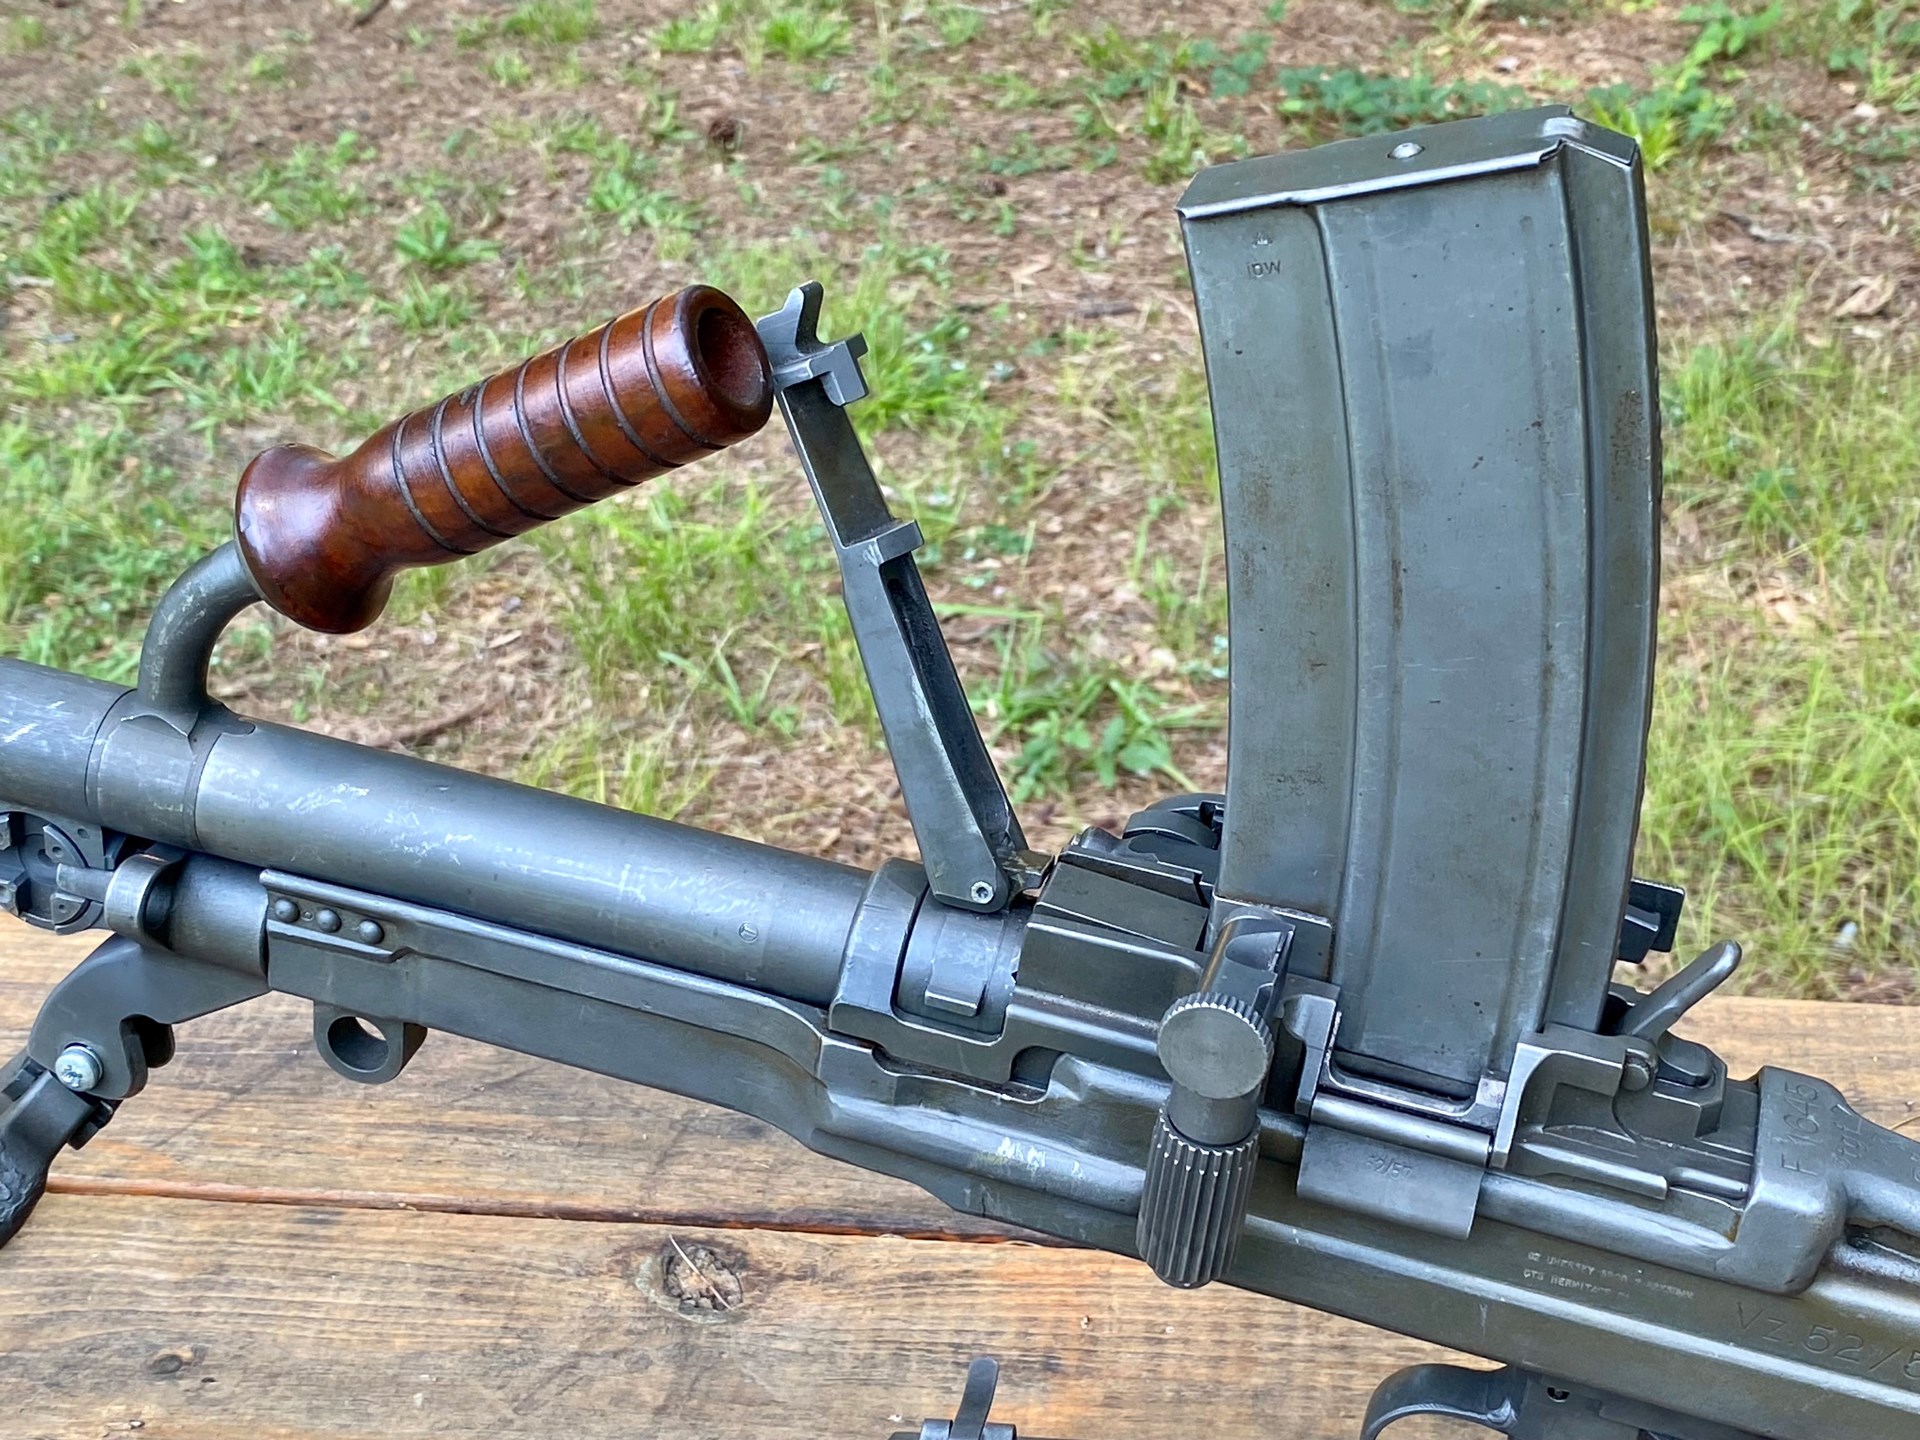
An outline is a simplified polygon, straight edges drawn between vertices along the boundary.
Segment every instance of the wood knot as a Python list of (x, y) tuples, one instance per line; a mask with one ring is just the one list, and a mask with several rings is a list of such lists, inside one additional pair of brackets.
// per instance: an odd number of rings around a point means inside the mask
[(744, 1256), (719, 1250), (711, 1246), (669, 1237), (667, 1244), (660, 1249), (638, 1277), (638, 1284), (661, 1305), (687, 1318), (712, 1321), (725, 1320), (745, 1304), (743, 1277), (746, 1266)]

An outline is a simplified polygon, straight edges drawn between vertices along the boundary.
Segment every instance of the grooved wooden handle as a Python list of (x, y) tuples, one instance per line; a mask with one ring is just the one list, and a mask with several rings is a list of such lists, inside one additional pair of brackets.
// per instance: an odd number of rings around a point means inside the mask
[(767, 422), (774, 394), (770, 362), (751, 321), (731, 298), (709, 287), (694, 285), (391, 423), (344, 458), (301, 445), (276, 446), (255, 458), (241, 476), (236, 502), (236, 533), (240, 551), (266, 603), (303, 626), (333, 634), (363, 629), (382, 611), (398, 570), (447, 562), (473, 553), (747, 437)]

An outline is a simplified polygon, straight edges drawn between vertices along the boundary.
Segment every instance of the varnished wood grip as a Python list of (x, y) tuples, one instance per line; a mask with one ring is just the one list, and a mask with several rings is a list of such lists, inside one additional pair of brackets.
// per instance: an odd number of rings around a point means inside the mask
[(342, 459), (300, 444), (280, 446), (256, 456), (241, 477), (236, 503), (236, 533), (241, 553), (266, 603), (303, 626), (335, 634), (360, 630), (377, 618), (401, 569), (444, 563), (487, 547), (745, 438), (764, 426), (774, 398), (770, 363), (752, 323), (733, 300), (713, 288), (695, 285), (391, 423)]

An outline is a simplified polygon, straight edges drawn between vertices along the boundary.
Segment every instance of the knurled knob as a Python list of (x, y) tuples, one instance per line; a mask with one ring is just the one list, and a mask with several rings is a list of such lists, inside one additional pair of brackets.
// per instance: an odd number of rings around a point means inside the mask
[(1165, 1283), (1181, 1288), (1194, 1288), (1220, 1278), (1231, 1265), (1244, 1224), (1258, 1157), (1258, 1129), (1236, 1144), (1221, 1146), (1199, 1144), (1178, 1133), (1163, 1111), (1158, 1118), (1148, 1156), (1136, 1241), (1142, 1258)]
[(1274, 1043), (1270, 1027), (1251, 1005), (1235, 997), (1217, 992), (1203, 991), (1181, 997), (1165, 1012), (1157, 1033), (1157, 1053), (1172, 1082), (1211, 1100), (1225, 1100), (1258, 1092), (1263, 1087), (1272, 1061)]

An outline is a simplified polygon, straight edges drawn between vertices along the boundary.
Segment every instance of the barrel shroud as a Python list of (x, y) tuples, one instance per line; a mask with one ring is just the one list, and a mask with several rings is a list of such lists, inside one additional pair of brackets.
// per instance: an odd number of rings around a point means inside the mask
[(141, 704), (136, 691), (0, 657), (0, 806), (40, 811), (266, 869), (276, 869), (485, 919), (824, 1006), (836, 992), (845, 942), (870, 877), (856, 868), (285, 727), (210, 712), (188, 736)]

